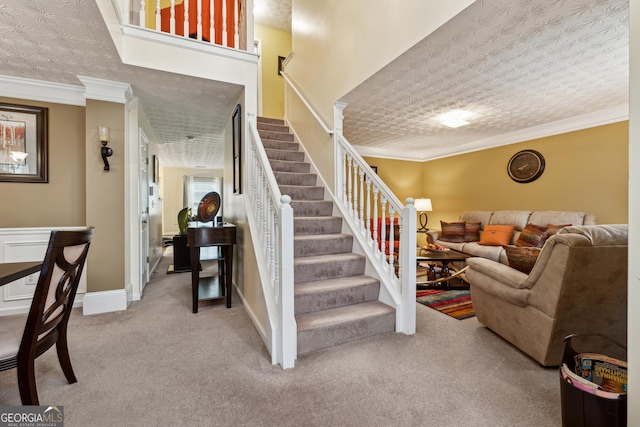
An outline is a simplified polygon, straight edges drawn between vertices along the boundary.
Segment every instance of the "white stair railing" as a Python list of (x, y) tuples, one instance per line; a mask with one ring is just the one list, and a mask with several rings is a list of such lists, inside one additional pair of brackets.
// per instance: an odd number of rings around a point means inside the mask
[(284, 369), (293, 367), (297, 354), (297, 331), (294, 313), (293, 237), (294, 233), (293, 210), (290, 204), (291, 197), (281, 194), (258, 132), (254, 117), (249, 117), (248, 126), (246, 170), (247, 184), (248, 215), (254, 219), (249, 222), (250, 227), (255, 227), (252, 233), (265, 300), (275, 335), (273, 341), (272, 356), (275, 362), (280, 364)]
[(346, 214), (345, 220), (350, 224), (355, 237), (362, 242), (372, 267), (377, 271), (381, 282), (389, 292), (392, 301), (386, 301), (396, 306), (396, 331), (411, 334), (415, 333), (416, 251), (416, 212), (413, 198), (407, 198), (405, 206), (401, 202), (355, 150), (342, 134), (343, 111), (347, 104), (336, 102), (334, 109), (334, 130), (330, 129), (321, 119), (286, 73), (282, 72), (285, 81), (302, 102), (325, 132), (334, 136), (334, 180), (332, 192), (339, 209)]
[[(239, 42), (240, 38), (239, 31), (241, 18), (240, 13), (244, 13), (245, 0), (235, 0), (232, 8), (228, 9), (226, 0), (183, 0), (182, 4), (177, 4), (176, 0), (171, 0), (168, 7), (162, 8), (160, 0), (132, 0), (131, 9), (138, 11), (140, 27), (200, 41), (216, 43), (216, 31), (220, 31), (221, 46), (239, 49)], [(147, 11), (154, 16), (154, 24), (147, 22)], [(221, 27), (216, 29), (215, 22), (219, 14), (221, 18)], [(233, 28), (233, 37), (228, 39), (227, 28)], [(176, 23), (182, 24), (176, 27)]]

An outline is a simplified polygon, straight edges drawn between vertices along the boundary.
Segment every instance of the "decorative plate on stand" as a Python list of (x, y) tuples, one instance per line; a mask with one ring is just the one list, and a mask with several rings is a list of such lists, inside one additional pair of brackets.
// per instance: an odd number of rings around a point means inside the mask
[(221, 201), (220, 195), (216, 192), (209, 192), (202, 198), (199, 204), (197, 214), (198, 220), (201, 222), (209, 222), (213, 220), (220, 209)]

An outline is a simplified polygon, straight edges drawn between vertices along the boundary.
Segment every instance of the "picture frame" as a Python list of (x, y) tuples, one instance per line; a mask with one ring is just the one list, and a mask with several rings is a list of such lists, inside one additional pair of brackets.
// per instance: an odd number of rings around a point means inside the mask
[(282, 56), (278, 56), (278, 75), (281, 76), (281, 72), (285, 71), (284, 70), (284, 66), (283, 65), (286, 58)]
[(4, 103), (0, 103), (0, 182), (44, 183), (48, 183), (48, 108)]
[(153, 183), (158, 183), (159, 181), (159, 161), (157, 155), (153, 155)]
[(242, 140), (241, 127), (242, 123), (241, 116), (241, 105), (237, 104), (232, 115), (232, 135), (233, 157), (233, 190), (234, 194), (242, 194)]

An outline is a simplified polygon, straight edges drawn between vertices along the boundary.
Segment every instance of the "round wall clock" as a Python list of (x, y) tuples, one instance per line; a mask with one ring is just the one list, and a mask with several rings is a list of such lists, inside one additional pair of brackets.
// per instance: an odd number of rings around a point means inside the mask
[(530, 149), (523, 150), (513, 155), (508, 164), (507, 171), (511, 179), (519, 183), (526, 183), (534, 181), (542, 175), (545, 167), (545, 160), (541, 153)]

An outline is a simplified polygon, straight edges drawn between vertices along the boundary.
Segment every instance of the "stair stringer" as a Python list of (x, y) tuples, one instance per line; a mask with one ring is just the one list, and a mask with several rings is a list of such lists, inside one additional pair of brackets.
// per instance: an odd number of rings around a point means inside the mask
[(374, 251), (372, 242), (367, 242), (365, 237), (360, 233), (354, 231), (358, 229), (358, 225), (355, 221), (348, 213), (342, 203), (336, 198), (333, 190), (333, 186), (328, 185), (326, 181), (315, 164), (295, 130), (293, 126), (285, 119), (285, 122), (294, 136), (294, 141), (298, 142), (305, 155), (305, 159), (310, 165), (310, 172), (315, 173), (320, 183), (325, 189), (324, 196), (324, 200), (333, 201), (333, 215), (338, 216), (342, 218), (342, 233), (348, 234), (353, 236), (353, 253), (364, 256), (366, 260), (365, 274), (380, 280), (380, 288), (379, 301), (395, 309), (396, 315), (396, 332), (407, 332), (402, 329), (404, 315), (401, 295), (397, 290), (400, 286), (398, 280), (392, 272), (387, 271), (381, 263), (378, 256)]

